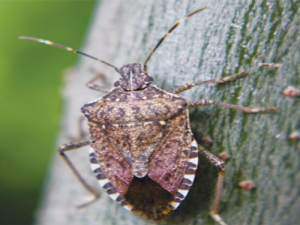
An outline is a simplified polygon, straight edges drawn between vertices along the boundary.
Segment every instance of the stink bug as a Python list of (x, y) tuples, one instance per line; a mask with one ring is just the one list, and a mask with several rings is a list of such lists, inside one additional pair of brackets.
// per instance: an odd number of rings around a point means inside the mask
[[(115, 88), (104, 96), (94, 101), (84, 105), (81, 109), (88, 122), (89, 127), (90, 139), (64, 145), (59, 148), (59, 153), (73, 171), (85, 188), (95, 196), (94, 201), (99, 197), (99, 193), (84, 180), (64, 152), (88, 145), (91, 145), (90, 160), (92, 171), (110, 197), (129, 210), (140, 213), (151, 220), (157, 221), (163, 219), (171, 210), (175, 210), (186, 197), (193, 183), (198, 164), (198, 153), (200, 153), (219, 169), (214, 199), (210, 211), (211, 216), (218, 224), (225, 224), (218, 212), (225, 170), (224, 162), (202, 147), (198, 145), (192, 134), (189, 119), (189, 109), (195, 107), (214, 104), (232, 108), (248, 113), (275, 112), (275, 108), (249, 108), (206, 99), (193, 102), (189, 102), (178, 94), (195, 86), (212, 83), (225, 83), (239, 78), (248, 75), (246, 71), (223, 78), (218, 78), (202, 82), (190, 83), (179, 87), (170, 92), (165, 91), (151, 84), (154, 80), (147, 72), (147, 63), (155, 51), (163, 41), (181, 22), (206, 8), (204, 7), (193, 12), (177, 22), (160, 40), (151, 52), (143, 64), (133, 63), (125, 65), (120, 68), (77, 50), (46, 40), (28, 37), (21, 37), (21, 39), (35, 41), (65, 49), (91, 58), (112, 67), (120, 74), (121, 78), (115, 82)], [(90, 87), (97, 90), (102, 89), (93, 83)]]

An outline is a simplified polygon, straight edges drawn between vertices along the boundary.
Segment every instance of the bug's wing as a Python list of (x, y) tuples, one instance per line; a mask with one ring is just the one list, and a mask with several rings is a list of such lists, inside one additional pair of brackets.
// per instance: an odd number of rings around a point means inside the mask
[(102, 178), (104, 179), (106, 178), (113, 186), (120, 195), (124, 195), (129, 185), (133, 178), (133, 175), (131, 171), (131, 166), (121, 153), (116, 150), (111, 144), (107, 138), (105, 131), (102, 127), (94, 123), (89, 123), (90, 128), (90, 132), (94, 135), (91, 138), (91, 146), (93, 149), (97, 160), (102, 171), (101, 172)]
[(175, 194), (179, 188), (184, 178), (185, 173), (188, 166), (190, 156), (191, 152), (191, 145), (193, 138), (189, 125), (188, 114), (186, 113), (175, 117), (168, 121), (167, 120), (168, 131), (161, 143), (152, 155), (149, 163), (149, 167), (148, 176), (153, 180), (159, 184), (165, 189), (169, 191), (170, 193)]

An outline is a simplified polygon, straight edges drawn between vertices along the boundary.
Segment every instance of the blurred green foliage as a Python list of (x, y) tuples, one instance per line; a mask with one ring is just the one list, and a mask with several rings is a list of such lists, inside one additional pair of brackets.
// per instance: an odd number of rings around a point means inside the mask
[(1, 153), (0, 162), (0, 201), (1, 205), (0, 216), (0, 224), (32, 224), (34, 220), (34, 214), (42, 188), (42, 184), (54, 152), (56, 135), (60, 121), (61, 102), (59, 91), (62, 85), (62, 74), (64, 70), (75, 64), (78, 56), (58, 49), (51, 46), (47, 46), (36, 43), (18, 40), (18, 36), (25, 35), (49, 39), (59, 43), (80, 49), (92, 14), (92, 9), (96, 5), (95, 1), (0, 1), (0, 8), (0, 97), (1, 106), (0, 127), (0, 149)]

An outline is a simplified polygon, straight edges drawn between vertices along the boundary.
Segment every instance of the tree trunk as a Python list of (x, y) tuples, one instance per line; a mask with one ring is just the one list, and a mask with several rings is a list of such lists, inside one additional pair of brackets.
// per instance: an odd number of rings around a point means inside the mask
[[(147, 56), (159, 40), (174, 23), (185, 15), (201, 7), (208, 6), (206, 10), (195, 15), (180, 25), (172, 34), (167, 37), (148, 63), (148, 72), (155, 80), (154, 84), (167, 90), (187, 83), (226, 76), (244, 70), (249, 71), (249, 76), (230, 83), (196, 87), (182, 94), (189, 100), (210, 99), (251, 107), (278, 107), (278, 114), (247, 114), (230, 109), (216, 106), (203, 107), (192, 110), (190, 115), (191, 125), (197, 141), (216, 155), (225, 151), (232, 157), (226, 164), (226, 172), (220, 214), (228, 224), (296, 224), (300, 221), (299, 142), (288, 139), (289, 133), (300, 128), (299, 99), (285, 96), (282, 92), (288, 85), (300, 85), (299, 74), (300, 47), (299, 30), (300, 25), (299, 4), (294, 1), (215, 1), (170, 0), (166, 1), (142, 1), (103, 0), (96, 9), (93, 23), (84, 48), (84, 52), (104, 60), (118, 67), (131, 62), (143, 63)], [(102, 191), (89, 169), (88, 147), (66, 153), (89, 183), (98, 188), (102, 195), (96, 203), (79, 210), (74, 206), (81, 203), (87, 194), (62, 159), (57, 155), (54, 159), (45, 188), (43, 200), (37, 216), (37, 224), (49, 225), (82, 224), (127, 224), (149, 224), (143, 219), (137, 217), (114, 202)], [(61, 135), (58, 144), (71, 142), (68, 138), (78, 134), (78, 120), (81, 116), (80, 107), (102, 94), (85, 88), (85, 83), (98, 73), (104, 74), (101, 84), (110, 89), (119, 75), (111, 68), (83, 56), (78, 65), (66, 75), (66, 86), (63, 92), (66, 104)], [(217, 170), (201, 157), (195, 182), (188, 196), (178, 209), (170, 214), (167, 224), (214, 224), (208, 213), (213, 194)], [(253, 190), (241, 189), (238, 184), (244, 180), (252, 180), (258, 187)], [(258, 64), (268, 62), (282, 64), (280, 68), (263, 68)], [(208, 136), (212, 138), (214, 144), (206, 145), (200, 140)]]

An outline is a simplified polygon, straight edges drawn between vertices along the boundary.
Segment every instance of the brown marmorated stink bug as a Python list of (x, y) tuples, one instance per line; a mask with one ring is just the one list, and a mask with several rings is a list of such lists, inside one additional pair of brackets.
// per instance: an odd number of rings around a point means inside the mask
[[(94, 201), (99, 197), (98, 192), (85, 181), (65, 154), (65, 152), (87, 145), (91, 145), (90, 160), (92, 170), (101, 185), (111, 198), (127, 209), (141, 214), (154, 221), (162, 220), (171, 210), (175, 210), (186, 197), (193, 183), (198, 165), (198, 152), (204, 156), (219, 169), (214, 198), (210, 211), (211, 215), (216, 222), (224, 225), (225, 223), (219, 215), (218, 210), (221, 197), (223, 181), (225, 170), (224, 162), (196, 143), (192, 133), (189, 120), (189, 108), (213, 104), (236, 109), (248, 113), (275, 112), (276, 108), (251, 108), (205, 99), (194, 102), (189, 102), (178, 94), (195, 86), (212, 83), (225, 83), (247, 75), (246, 71), (222, 78), (218, 78), (206, 81), (186, 84), (177, 88), (170, 93), (150, 84), (154, 81), (147, 73), (147, 63), (155, 51), (167, 36), (182, 22), (191, 16), (205, 9), (205, 7), (193, 12), (177, 22), (160, 40), (146, 59), (143, 66), (138, 63), (131, 63), (119, 68), (101, 60), (74, 49), (46, 40), (29, 37), (20, 37), (20, 39), (35, 41), (65, 49), (91, 58), (112, 67), (120, 74), (121, 78), (114, 84), (115, 88), (104, 96), (90, 103), (84, 105), (81, 109), (88, 122), (89, 127), (90, 139), (63, 145), (58, 149), (60, 154), (86, 189), (95, 196)], [(95, 84), (89, 84), (92, 89), (100, 90), (100, 87)]]

